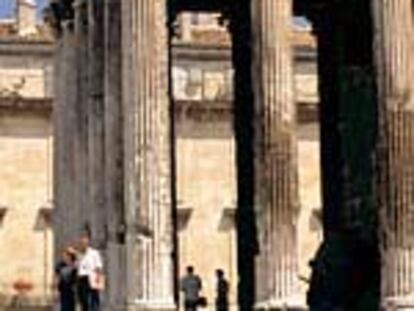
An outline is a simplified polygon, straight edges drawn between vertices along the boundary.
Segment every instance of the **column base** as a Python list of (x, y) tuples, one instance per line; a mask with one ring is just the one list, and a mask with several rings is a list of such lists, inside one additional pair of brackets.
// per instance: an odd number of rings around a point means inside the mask
[(384, 311), (414, 311), (414, 295), (410, 295), (412, 296), (395, 297), (384, 299), (381, 305), (381, 310)]
[(300, 298), (290, 298), (286, 299), (273, 299), (262, 302), (260, 302), (256, 304), (254, 309), (258, 311), (304, 311), (308, 310), (308, 308), (305, 302)]
[(175, 311), (177, 310), (177, 306), (174, 302), (170, 301), (164, 301), (144, 300), (136, 300), (133, 302), (128, 304), (126, 311)]

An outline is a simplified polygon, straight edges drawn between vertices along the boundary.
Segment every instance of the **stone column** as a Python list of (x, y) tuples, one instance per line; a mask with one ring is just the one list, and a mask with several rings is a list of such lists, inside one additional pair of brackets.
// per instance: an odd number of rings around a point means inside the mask
[(66, 27), (62, 26), (61, 31), (56, 39), (54, 58), (54, 67), (55, 81), (54, 85), (55, 99), (55, 103), (53, 116), (54, 138), (53, 154), (54, 160), (53, 162), (54, 166), (53, 171), (55, 184), (53, 198), (54, 196), (54, 219), (55, 245), (56, 255), (61, 250), (65, 242), (65, 228), (63, 224), (65, 216), (64, 214), (66, 210), (62, 198), (64, 195), (64, 189), (60, 186), (60, 176), (64, 176), (64, 166), (62, 161), (64, 155), (63, 151), (64, 147), (63, 141), (64, 133), (62, 125), (62, 118), (64, 114), (64, 98), (63, 94), (64, 90), (64, 85), (62, 79), (66, 71), (64, 59)]
[(71, 134), (75, 140), (75, 159), (74, 157), (76, 172), (76, 193), (73, 199), (73, 209), (75, 209), (77, 214), (76, 220), (73, 225), (77, 236), (84, 230), (89, 220), (88, 214), (89, 202), (89, 192), (88, 190), (90, 185), (87, 172), (88, 170), (88, 134), (87, 130), (88, 124), (88, 98), (87, 94), (88, 88), (88, 74), (86, 69), (88, 62), (88, 44), (87, 2), (84, 0), (78, 0), (74, 2), (74, 32), (76, 44), (76, 59), (71, 65), (77, 70), (76, 83), (76, 92), (72, 94), (74, 102), (76, 117), (74, 121), (74, 130)]
[[(323, 229), (324, 239), (312, 261), (312, 273), (308, 298), (310, 310), (329, 309), (358, 309), (362, 306), (376, 310), (378, 277), (377, 223), (374, 185), (376, 136), (376, 95), (372, 56), (372, 20), (370, 14), (370, 3), (366, 1), (353, 1), (341, 0), (314, 6), (311, 16), (313, 20), (313, 32), (317, 35), (318, 49), (319, 108), (321, 134), (322, 191), (323, 197)], [(364, 18), (354, 19), (359, 14), (364, 14)], [(365, 282), (355, 282), (360, 278)]]
[(256, 203), (259, 223), (258, 228), (262, 237), (259, 252), (259, 263), (265, 267), (263, 272), (267, 277), (255, 280), (261, 297), (257, 306), (269, 309), (288, 307), (293, 307), (299, 304), (298, 297), (297, 237), (296, 226), (299, 206), (298, 197), (298, 183), (296, 121), (293, 72), (293, 51), (291, 41), (291, 28), (293, 5), (292, 0), (277, 1), (273, 0), (254, 0), (252, 4), (252, 21), (254, 46), (253, 59), (253, 66), (255, 102), (255, 120), (256, 126), (255, 143), (256, 157), (261, 160), (256, 161)]
[(88, 53), (89, 59), (87, 68), (89, 77), (87, 94), (88, 98), (88, 167), (90, 199), (89, 207), (90, 230), (91, 228), (92, 242), (100, 249), (105, 248), (105, 225), (106, 221), (105, 204), (105, 163), (104, 142), (105, 138), (104, 109), (104, 51), (104, 6), (101, 0), (92, 0), (88, 2)]
[(126, 301), (126, 282), (127, 276), (125, 252), (125, 232), (124, 176), (124, 165), (123, 161), (124, 151), (123, 140), (122, 73), (122, 63), (121, 0), (105, 0), (105, 7), (105, 98), (104, 102), (105, 128), (105, 199), (107, 223), (107, 257), (106, 267), (108, 281), (107, 292), (107, 309), (113, 311), (122, 310)]
[(379, 181), (378, 187), (380, 216), (380, 242), (382, 261), (382, 300), (385, 310), (414, 310), (414, 215), (413, 211), (414, 197), (414, 120), (413, 45), (413, 5), (411, 1), (387, 0), (372, 0), (375, 18), (375, 51), (377, 58), (377, 68), (379, 92), (379, 138), (378, 159)]
[(76, 91), (76, 67), (72, 66), (75, 63), (76, 55), (75, 43), (73, 31), (73, 23), (70, 19), (62, 22), (62, 31), (56, 45), (56, 91), (55, 89), (56, 106), (54, 114), (54, 126), (56, 134), (54, 149), (54, 156), (55, 170), (54, 168), (55, 191), (54, 195), (56, 208), (54, 221), (56, 236), (56, 242), (57, 252), (59, 252), (64, 248), (66, 244), (71, 242), (74, 237), (74, 231), (73, 224), (76, 219), (76, 213), (72, 205), (72, 199), (75, 193), (75, 176), (76, 178), (74, 163), (74, 140), (71, 134), (74, 129), (74, 120), (75, 116), (74, 111), (73, 98), (69, 95)]
[(169, 72), (167, 18), (167, 5), (165, 0), (134, 0), (123, 3), (123, 22), (124, 76), (123, 82), (125, 129), (125, 168), (127, 224), (128, 270), (136, 272), (129, 277), (129, 303), (133, 303), (138, 310), (175, 309), (173, 290), (173, 242), (171, 194), (171, 173), (170, 108), (168, 78)]

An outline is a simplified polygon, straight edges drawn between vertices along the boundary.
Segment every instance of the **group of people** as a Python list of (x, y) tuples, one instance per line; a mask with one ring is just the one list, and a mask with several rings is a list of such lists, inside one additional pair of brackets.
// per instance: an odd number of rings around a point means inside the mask
[(59, 311), (75, 311), (78, 304), (79, 304), (81, 311), (100, 311), (100, 293), (104, 288), (103, 262), (100, 253), (90, 245), (90, 239), (88, 234), (83, 234), (75, 244), (67, 247), (63, 252), (61, 260), (55, 265), (55, 272), (56, 280), (55, 284), (59, 297)]
[[(103, 271), (103, 261), (99, 251), (90, 245), (90, 239), (88, 234), (83, 234), (75, 244), (65, 248), (59, 261), (55, 267), (55, 272), (56, 280), (55, 284), (59, 299), (59, 311), (75, 311), (78, 304), (81, 311), (100, 311), (101, 303), (100, 298), (101, 292), (104, 288), (105, 282)], [(180, 280), (180, 289), (183, 293), (184, 299), (184, 309), (187, 311), (195, 311), (200, 307), (208, 306), (206, 298), (200, 295), (202, 288), (202, 282), (200, 277), (194, 273), (194, 268), (190, 265), (187, 269), (187, 274)], [(229, 311), (228, 301), (229, 285), (225, 277), (223, 270), (219, 269), (216, 272), (216, 299), (215, 303), (217, 311)]]
[[(208, 304), (206, 298), (200, 295), (202, 288), (202, 282), (200, 277), (194, 272), (194, 268), (190, 265), (187, 269), (187, 274), (181, 279), (180, 284), (180, 289), (183, 293), (184, 297), (184, 311), (196, 311), (200, 307), (204, 307)], [(228, 298), (229, 290), (229, 286), (228, 282), (225, 277), (224, 271), (220, 269), (216, 269), (216, 298), (215, 305), (217, 311), (229, 311), (229, 303)]]

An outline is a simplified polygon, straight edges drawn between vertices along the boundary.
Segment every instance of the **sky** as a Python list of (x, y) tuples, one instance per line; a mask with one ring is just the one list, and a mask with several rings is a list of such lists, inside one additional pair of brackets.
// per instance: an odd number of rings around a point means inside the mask
[[(14, 4), (16, 0), (0, 0), (0, 19), (5, 18), (12, 18), (14, 14)], [(39, 18), (40, 16), (40, 12), (43, 7), (44, 7), (48, 0), (35, 0), (38, 6), (39, 10)]]

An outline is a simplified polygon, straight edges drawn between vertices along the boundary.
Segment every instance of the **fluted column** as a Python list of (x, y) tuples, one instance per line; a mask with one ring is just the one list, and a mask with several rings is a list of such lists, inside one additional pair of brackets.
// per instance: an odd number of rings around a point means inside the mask
[(76, 92), (71, 94), (71, 97), (74, 102), (75, 112), (74, 129), (71, 134), (74, 138), (75, 142), (75, 155), (74, 162), (76, 174), (75, 184), (76, 190), (75, 196), (72, 199), (73, 205), (72, 209), (76, 210), (77, 216), (75, 222), (71, 224), (77, 236), (84, 230), (89, 222), (88, 212), (89, 206), (89, 188), (90, 184), (87, 173), (88, 169), (88, 98), (87, 94), (88, 90), (88, 74), (86, 69), (88, 62), (88, 51), (87, 38), (88, 34), (87, 15), (87, 2), (84, 0), (78, 0), (74, 2), (74, 30), (76, 53), (76, 59), (71, 65), (77, 71), (76, 82)]
[(376, 42), (374, 51), (377, 57), (377, 65), (379, 92), (379, 134), (380, 144), (378, 149), (380, 228), (380, 241), (382, 261), (382, 302), (386, 310), (414, 310), (414, 216), (412, 207), (414, 202), (414, 113), (413, 52), (413, 6), (412, 1), (389, 0), (373, 0), (375, 20)]
[(133, 301), (139, 309), (157, 309), (174, 308), (173, 281), (173, 237), (171, 213), (171, 154), (168, 79), (169, 73), (167, 19), (167, 8), (165, 0), (135, 0), (123, 3), (124, 29), (123, 34), (125, 54), (124, 58), (124, 91), (125, 131), (125, 154), (126, 168), (127, 206), (128, 232), (127, 241), (129, 249), (129, 269), (135, 270), (135, 280), (130, 281), (129, 295), (133, 295)]
[(252, 4), (252, 19), (254, 50), (253, 72), (255, 84), (255, 112), (256, 134), (255, 139), (256, 157), (261, 160), (256, 162), (256, 181), (257, 188), (256, 203), (259, 221), (258, 228), (261, 238), (259, 266), (265, 265), (257, 269), (264, 269), (261, 274), (268, 276), (255, 280), (258, 287), (258, 305), (268, 309), (293, 306), (299, 303), (297, 299), (298, 291), (297, 242), (296, 225), (298, 213), (298, 183), (296, 123), (293, 77), (293, 57), (291, 39), (291, 25), (293, 5), (292, 0), (254, 0)]
[[(375, 163), (377, 110), (375, 76), (372, 53), (372, 18), (370, 12), (370, 3), (366, 1), (356, 1), (338, 0), (314, 6), (311, 16), (313, 20), (313, 29), (318, 41), (318, 71), (320, 102), (319, 109), (321, 133), (322, 192), (323, 196), (323, 229), (324, 239), (312, 261), (312, 274), (307, 298), (310, 310), (331, 309), (344, 309), (355, 310), (360, 308), (377, 309), (379, 278), (379, 261), (377, 235), (377, 208), (375, 200)], [(363, 14), (363, 18), (355, 19), (359, 14)]]
[(124, 151), (123, 140), (122, 89), (122, 63), (121, 0), (105, 0), (105, 7), (105, 109), (105, 198), (107, 225), (107, 263), (106, 261), (108, 283), (107, 290), (107, 309), (111, 311), (123, 310), (126, 299), (126, 280), (128, 275), (125, 254), (125, 244), (124, 181), (124, 165), (123, 161)]
[(73, 224), (76, 220), (76, 210), (72, 208), (72, 199), (76, 192), (76, 188), (75, 183), (76, 175), (74, 163), (75, 150), (74, 145), (74, 140), (71, 134), (74, 129), (75, 112), (72, 94), (76, 91), (76, 66), (73, 66), (76, 60), (76, 54), (75, 39), (73, 31), (73, 23), (70, 19), (62, 22), (62, 30), (56, 44), (56, 84), (55, 97), (56, 106), (54, 116), (54, 126), (56, 134), (54, 155), (55, 169), (54, 175), (55, 183), (54, 192), (56, 210), (55, 213), (55, 227), (57, 252), (60, 252), (68, 243), (72, 242), (75, 235)]
[(105, 202), (105, 165), (104, 142), (105, 138), (104, 115), (104, 54), (104, 6), (101, 0), (92, 0), (88, 2), (88, 45), (89, 59), (87, 68), (89, 77), (87, 94), (88, 98), (88, 160), (89, 164), (88, 167), (90, 199), (89, 206), (90, 227), (93, 242), (99, 249), (105, 249), (105, 225), (106, 221)]
[(55, 104), (53, 117), (54, 131), (54, 179), (55, 183), (54, 190), (54, 203), (55, 207), (54, 214), (54, 231), (56, 235), (55, 240), (55, 248), (58, 254), (67, 240), (67, 227), (63, 226), (66, 217), (65, 213), (67, 212), (64, 199), (66, 195), (64, 179), (66, 175), (66, 168), (64, 160), (65, 154), (65, 140), (64, 142), (65, 134), (63, 123), (63, 117), (65, 113), (65, 87), (64, 78), (67, 71), (68, 63), (65, 61), (67, 57), (67, 50), (65, 49), (69, 37), (67, 33), (69, 31), (64, 23), (61, 28), (61, 31), (56, 39), (54, 56), (55, 56), (54, 62), (55, 84), (54, 83), (55, 97)]

